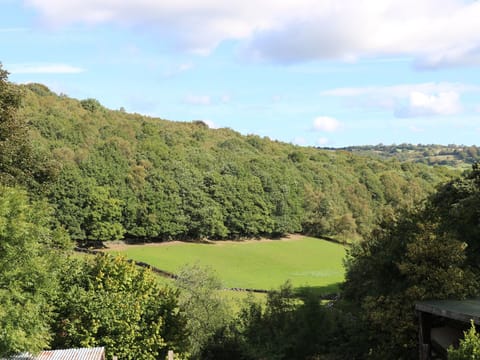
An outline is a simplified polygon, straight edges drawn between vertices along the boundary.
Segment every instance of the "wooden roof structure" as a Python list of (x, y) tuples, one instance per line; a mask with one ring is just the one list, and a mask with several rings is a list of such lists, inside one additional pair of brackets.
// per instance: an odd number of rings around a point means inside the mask
[(418, 302), (414, 308), (419, 311), (459, 321), (469, 323), (472, 319), (476, 325), (480, 325), (480, 299), (469, 299), (465, 300), (433, 300)]
[(458, 346), (458, 342), (463, 336), (463, 332), (469, 328), (472, 320), (475, 325), (480, 326), (480, 299), (467, 299), (465, 300), (429, 300), (416, 303), (415, 308), (419, 321), (419, 355), (421, 360), (432, 359), (446, 359), (448, 346)]

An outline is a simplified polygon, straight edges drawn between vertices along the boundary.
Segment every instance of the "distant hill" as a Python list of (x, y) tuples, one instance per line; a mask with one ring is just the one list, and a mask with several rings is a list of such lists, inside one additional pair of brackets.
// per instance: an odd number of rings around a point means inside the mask
[(417, 144), (418, 145), (410, 144), (388, 145), (379, 144), (379, 145), (352, 146), (339, 149), (330, 149), (333, 150), (341, 150), (351, 152), (359, 155), (375, 157), (382, 159), (396, 158), (400, 161), (420, 163), (430, 165), (435, 165), (450, 166), (456, 168), (470, 168), (473, 163), (480, 161), (480, 148), (474, 145), (470, 146), (449, 144), (450, 145), (441, 145), (431, 144), (427, 145)]
[(295, 232), (346, 240), (356, 239), (367, 235), (383, 214), (412, 206), (432, 192), (436, 185), (459, 174), (444, 167), (432, 167), (379, 152), (378, 157), (366, 156), (360, 151), (333, 151), (294, 146), (254, 135), (244, 136), (228, 128), (210, 129), (203, 121), (175, 122), (107, 109), (94, 99), (78, 100), (54, 93), (42, 84), (21, 85), (24, 96), (21, 114), (27, 121), (37, 149), (50, 155), (49, 165), (56, 178), (45, 191), (56, 212), (56, 218), (69, 232), (72, 238), (85, 241), (118, 239), (124, 237), (152, 240), (209, 238), (213, 239), (272, 236)]

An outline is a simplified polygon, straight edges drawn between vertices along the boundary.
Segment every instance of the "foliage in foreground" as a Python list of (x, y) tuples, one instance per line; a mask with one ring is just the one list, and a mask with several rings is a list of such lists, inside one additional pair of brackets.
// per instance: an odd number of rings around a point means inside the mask
[(448, 352), (448, 360), (480, 360), (480, 335), (477, 331), (472, 320), (470, 330), (464, 332), (464, 338), (460, 340), (459, 347), (456, 349), (452, 347), (449, 347)]
[(54, 335), (52, 346), (56, 348), (88, 347), (105, 346), (108, 358), (115, 355), (122, 359), (142, 359), (147, 360), (164, 359), (169, 349), (180, 355), (183, 351), (185, 338), (184, 327), (184, 320), (178, 309), (178, 295), (176, 291), (161, 287), (150, 270), (140, 269), (123, 257), (96, 256), (92, 261), (72, 262), (68, 269), (65, 269), (61, 280), (62, 290), (56, 304), (57, 317), (53, 327)]
[(226, 359), (235, 360), (275, 360), (336, 359), (355, 358), (352, 345), (357, 339), (350, 329), (355, 327), (349, 315), (333, 307), (327, 307), (321, 304), (318, 298), (312, 293), (305, 293), (300, 297), (294, 293), (290, 284), (286, 283), (279, 290), (270, 292), (266, 304), (262, 305), (250, 299), (247, 303), (243, 305), (242, 310), (230, 324), (218, 330), (203, 347), (200, 358), (204, 360)]
[(0, 344), (0, 356), (11, 354), (27, 350), (35, 352), (48, 346), (51, 335), (49, 329), (49, 324), (55, 310), (49, 300), (54, 296), (58, 289), (57, 275), (58, 253), (62, 247), (66, 246), (68, 239), (65, 233), (60, 230), (54, 231), (50, 230), (51, 218), (51, 212), (44, 202), (31, 202), (25, 191), (1, 186), (0, 191)]
[(222, 288), (222, 283), (211, 269), (199, 266), (198, 264), (184, 266), (179, 272), (175, 281), (175, 285), (180, 291), (178, 302), (181, 313), (186, 319), (187, 342), (190, 355), (194, 359), (201, 359), (200, 354), (203, 348), (207, 342), (219, 329), (223, 327), (230, 321), (231, 317), (227, 303), (221, 293)]
[(388, 357), (401, 358), (414, 358), (416, 353), (417, 331), (414, 307), (416, 301), (431, 299), (464, 299), (478, 294), (478, 250), (479, 245), (478, 228), (478, 208), (480, 196), (480, 171), (475, 165), (473, 171), (465, 173), (461, 179), (454, 180), (442, 186), (434, 196), (421, 208), (414, 212), (404, 213), (401, 217), (388, 219), (370, 238), (352, 249), (347, 265), (346, 282), (344, 288), (344, 296), (360, 310), (358, 315), (371, 335), (369, 342), (370, 355), (379, 359)]

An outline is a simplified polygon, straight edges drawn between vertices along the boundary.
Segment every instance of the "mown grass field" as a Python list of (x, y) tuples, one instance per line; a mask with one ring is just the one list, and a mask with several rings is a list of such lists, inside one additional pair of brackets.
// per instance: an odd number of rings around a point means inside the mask
[(210, 244), (187, 243), (179, 242), (163, 244), (133, 245), (129, 246), (114, 247), (109, 251), (122, 254), (128, 258), (145, 262), (163, 270), (175, 273), (185, 264), (197, 263), (208, 266), (214, 269), (223, 282), (225, 287), (251, 288), (268, 290), (277, 288), (289, 279), (295, 288), (312, 287), (318, 292), (325, 293), (336, 291), (338, 284), (344, 280), (344, 272), (342, 260), (345, 255), (345, 248), (340, 245), (322, 240), (305, 237), (292, 239), (282, 240), (271, 240), (236, 242), (221, 242)]

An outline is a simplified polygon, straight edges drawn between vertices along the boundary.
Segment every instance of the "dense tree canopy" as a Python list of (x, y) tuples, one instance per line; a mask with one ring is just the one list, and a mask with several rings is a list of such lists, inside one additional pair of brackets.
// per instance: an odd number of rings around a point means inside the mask
[(175, 283), (176, 287), (180, 290), (179, 301), (179, 305), (181, 312), (186, 318), (186, 328), (187, 332), (186, 336), (189, 353), (192, 359), (203, 359), (201, 352), (210, 338), (221, 328), (225, 326), (230, 320), (229, 307), (226, 303), (226, 299), (222, 295), (221, 291), (223, 288), (221, 282), (216, 275), (211, 269), (201, 267), (197, 264), (184, 266), (178, 273)]
[(474, 164), (471, 171), (467, 171), (462, 177), (453, 180), (441, 186), (437, 192), (432, 196), (430, 205), (427, 211), (438, 219), (442, 231), (449, 233), (457, 239), (465, 243), (466, 247), (465, 251), (469, 265), (473, 267), (477, 272), (480, 271), (480, 222), (479, 215), (480, 193), (480, 169), (479, 164)]
[(57, 272), (59, 263), (56, 249), (60, 249), (66, 246), (68, 240), (65, 233), (60, 230), (54, 231), (50, 230), (51, 213), (44, 202), (30, 202), (25, 191), (1, 186), (0, 191), (0, 341), (0, 356), (21, 352), (26, 350), (37, 351), (47, 347), (50, 339), (49, 323), (53, 315), (54, 308), (49, 300), (54, 296), (58, 289)]
[(8, 72), (2, 68), (2, 64), (0, 62), (0, 183), (7, 185), (19, 185), (27, 186), (33, 190), (38, 190), (41, 184), (50, 179), (56, 174), (57, 169), (55, 165), (48, 157), (48, 153), (44, 151), (41, 147), (33, 147), (32, 140), (25, 119), (19, 113), (24, 93), (22, 89), (8, 81)]
[(395, 358), (411, 358), (415, 356), (417, 339), (414, 306), (416, 301), (431, 299), (460, 299), (478, 295), (479, 275), (478, 250), (478, 232), (479, 222), (478, 213), (480, 185), (477, 166), (474, 166), (473, 171), (465, 173), (463, 177), (441, 186), (422, 207), (414, 211), (405, 211), (397, 217), (386, 218), (379, 228), (365, 241), (353, 247), (347, 265), (347, 278), (344, 287), (344, 296), (360, 310), (357, 316), (364, 321), (365, 329), (370, 329), (371, 339), (370, 346), (372, 354), (377, 358), (384, 358), (393, 354)]
[(175, 350), (179, 355), (184, 348), (185, 341), (184, 320), (178, 311), (176, 291), (158, 286), (158, 281), (149, 270), (140, 269), (122, 257), (96, 256), (90, 261), (71, 261), (70, 266), (64, 268), (61, 278), (61, 294), (57, 299), (55, 305), (57, 313), (53, 327), (54, 336), (52, 347), (57, 348), (86, 347), (105, 346), (108, 358), (115, 355), (122, 359), (138, 359), (153, 360), (165, 358), (168, 350)]
[(301, 232), (313, 235), (335, 237), (344, 242), (367, 235), (384, 212), (411, 206), (432, 191), (436, 183), (448, 179), (453, 173), (445, 169), (402, 163), (396, 160), (381, 161), (344, 152), (299, 147), (252, 135), (243, 136), (229, 129), (210, 129), (201, 121), (186, 123), (165, 121), (106, 109), (93, 99), (79, 101), (54, 94), (41, 84), (21, 86), (26, 98), (20, 114), (29, 122), (36, 145), (45, 149), (62, 168), (57, 179), (49, 189), (48, 195), (57, 212), (56, 216), (75, 240), (110, 240), (124, 236), (152, 240), (184, 238), (233, 238), (282, 235), (286, 233)]

